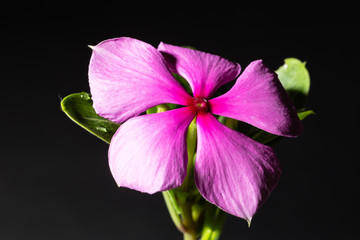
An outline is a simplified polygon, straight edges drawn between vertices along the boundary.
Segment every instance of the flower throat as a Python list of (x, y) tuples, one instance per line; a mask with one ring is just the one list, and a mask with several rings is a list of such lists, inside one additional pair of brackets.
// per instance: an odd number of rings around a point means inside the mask
[(210, 111), (209, 104), (208, 100), (204, 98), (198, 97), (200, 98), (194, 98), (192, 104), (198, 113), (199, 112), (208, 112)]

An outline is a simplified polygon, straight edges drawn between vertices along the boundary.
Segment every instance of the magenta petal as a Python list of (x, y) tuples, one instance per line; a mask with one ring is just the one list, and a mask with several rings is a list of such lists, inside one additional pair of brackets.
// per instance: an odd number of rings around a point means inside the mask
[(164, 59), (157, 49), (146, 43), (132, 38), (123, 37), (104, 41), (97, 45), (92, 47), (93, 51), (89, 67), (89, 78), (90, 88), (95, 109), (98, 114), (112, 121), (120, 123), (131, 117), (135, 116), (153, 106), (164, 103), (171, 103), (185, 105), (190, 97), (182, 87), (173, 77), (167, 68)]
[(170, 45), (171, 44), (159, 43), (158, 49), (164, 56), (171, 71), (177, 73), (186, 79), (193, 90), (194, 97), (199, 97), (208, 98), (222, 85), (236, 78), (240, 72), (241, 68), (239, 64), (231, 62), (216, 55), (200, 51), (187, 48)]
[(195, 163), (195, 181), (201, 195), (210, 202), (227, 212), (231, 214), (245, 219), (249, 221), (256, 212), (259, 207), (266, 199), (277, 183), (280, 175), (279, 163), (272, 149), (253, 140), (242, 134), (227, 127), (219, 122), (215, 117), (210, 114), (199, 114), (197, 118), (198, 142), (197, 157)]
[(154, 193), (159, 191), (163, 191), (177, 187), (181, 185), (186, 175), (187, 158), (186, 137), (187, 129), (195, 114), (189, 107), (163, 112), (135, 117), (128, 120), (120, 127), (111, 140), (109, 151), (109, 162), (111, 171), (118, 185), (122, 187), (126, 187), (148, 193)]
[(254, 126), (274, 134), (291, 137), (300, 135), (303, 130), (302, 125), (299, 119), (295, 108), (291, 100), (278, 79), (276, 74), (264, 65), (262, 61), (258, 60), (251, 63), (238, 78), (232, 89), (223, 95), (210, 100), (211, 111), (216, 114), (246, 122)]

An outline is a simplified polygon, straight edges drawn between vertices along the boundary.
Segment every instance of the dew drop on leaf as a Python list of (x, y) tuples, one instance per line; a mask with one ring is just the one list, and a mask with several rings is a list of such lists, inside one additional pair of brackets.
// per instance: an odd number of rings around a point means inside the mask
[(107, 132), (107, 129), (104, 127), (100, 126), (96, 126), (95, 128), (100, 131), (105, 132)]

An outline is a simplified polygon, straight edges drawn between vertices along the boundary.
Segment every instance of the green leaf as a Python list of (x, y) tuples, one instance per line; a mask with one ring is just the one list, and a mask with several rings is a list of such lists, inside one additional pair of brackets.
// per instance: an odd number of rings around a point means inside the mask
[(306, 110), (298, 112), (298, 116), (300, 120), (303, 120), (309, 116), (314, 114), (316, 113), (312, 110), (307, 110), (305, 111)]
[(305, 107), (305, 105), (310, 88), (310, 77), (308, 72), (305, 66), (306, 62), (302, 62), (298, 59), (294, 58), (287, 58), (283, 61), (286, 63), (280, 67), (276, 71), (281, 82), (283, 86), (288, 93), (297, 109), (301, 109)]
[(108, 143), (110, 143), (112, 137), (120, 125), (102, 117), (97, 115), (93, 107), (93, 103), (89, 94), (84, 92), (72, 94), (64, 98), (61, 102), (61, 107), (64, 112), (69, 118), (82, 127), (99, 138)]

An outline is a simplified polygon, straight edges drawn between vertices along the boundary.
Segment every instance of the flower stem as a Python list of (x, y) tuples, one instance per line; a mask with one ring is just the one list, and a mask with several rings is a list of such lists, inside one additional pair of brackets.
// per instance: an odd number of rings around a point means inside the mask
[(181, 219), (174, 205), (170, 191), (165, 191), (163, 192), (162, 192), (165, 202), (172, 220), (177, 228), (180, 232), (184, 232), (185, 230), (185, 229), (181, 221)]
[(197, 238), (197, 236), (193, 234), (188, 233), (184, 233), (184, 238), (182, 239), (187, 240), (196, 240)]
[(186, 193), (182, 199), (179, 203), (183, 224), (185, 228), (184, 236), (184, 240), (197, 240), (197, 225), (194, 219), (192, 206), (193, 207), (194, 203), (191, 192), (193, 191), (194, 185), (194, 159), (197, 139), (196, 118), (194, 118), (190, 125), (188, 129), (187, 136), (188, 163), (187, 170), (187, 174), (181, 187), (181, 190)]
[[(197, 133), (196, 122), (196, 118), (194, 118), (188, 129), (186, 141), (187, 143), (187, 153), (188, 157), (187, 174), (182, 185), (178, 188), (163, 192), (163, 196), (171, 218), (179, 231), (183, 233), (183, 240), (196, 240), (199, 238), (202, 240), (218, 240), (222, 229), (226, 214), (215, 206), (207, 202), (202, 198), (195, 185), (194, 178), (194, 167), (196, 155)], [(236, 128), (238, 123), (232, 119), (226, 119), (226, 123), (227, 127)], [(153, 111), (159, 112), (166, 111), (166, 107), (160, 105), (148, 112), (149, 114)]]
[(213, 229), (210, 240), (218, 240), (222, 231), (222, 227), (223, 227), (226, 216), (226, 213), (222, 211), (219, 209), (220, 212), (219, 212), (215, 223)]
[(197, 140), (196, 118), (195, 117), (191, 123), (190, 123), (187, 134), (187, 147), (188, 159), (187, 170), (187, 174), (181, 187), (184, 192), (189, 192), (190, 188), (191, 188), (190, 184), (195, 180), (193, 180), (194, 168), (194, 158)]
[(218, 240), (220, 236), (224, 222), (227, 214), (215, 206), (209, 203), (206, 207), (205, 220), (202, 231), (200, 240)]
[(191, 209), (192, 204), (188, 202), (185, 202), (181, 207), (181, 211), (183, 219), (183, 222), (185, 226), (186, 230), (186, 232), (190, 233), (195, 232), (196, 232), (195, 223), (192, 217), (192, 207)]

